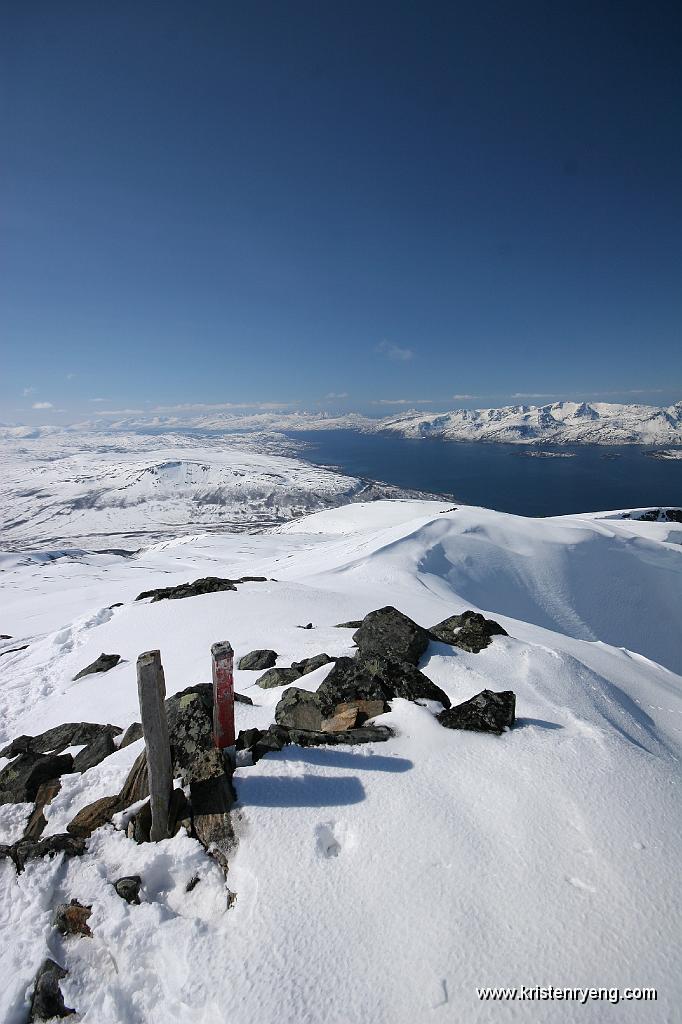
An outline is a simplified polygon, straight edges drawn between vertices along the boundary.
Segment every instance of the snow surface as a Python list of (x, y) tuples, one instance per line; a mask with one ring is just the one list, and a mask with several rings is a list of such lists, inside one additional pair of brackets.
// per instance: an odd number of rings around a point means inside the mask
[[(415, 1022), (678, 1021), (682, 987), (679, 965), (680, 754), (682, 723), (682, 646), (679, 640), (682, 554), (673, 525), (597, 515), (532, 520), (473, 507), (407, 500), (351, 505), (319, 512), (266, 533), (203, 534), (158, 543), (130, 557), (82, 551), (47, 560), (38, 552), (6, 556), (1, 567), (0, 618), (1, 652), (27, 643), (28, 649), (0, 657), (1, 742), (70, 720), (108, 721), (124, 727), (138, 718), (134, 660), (144, 649), (161, 648), (169, 694), (210, 677), (210, 644), (230, 638), (238, 656), (256, 647), (274, 647), (280, 666), (314, 653), (351, 654), (353, 632), (334, 625), (390, 603), (427, 626), (472, 606), (499, 620), (510, 633), (476, 656), (432, 642), (422, 669), (458, 703), (486, 687), (516, 691), (518, 725), (501, 737), (444, 730), (432, 715), (439, 705), (419, 706), (398, 699), (381, 719), (397, 732), (388, 743), (356, 748), (286, 749), (236, 773), (239, 840), (226, 883), (238, 898), (229, 911), (223, 874), (184, 833), (159, 844), (137, 845), (111, 826), (96, 832), (81, 859), (31, 862), (18, 878), (9, 862), (0, 862), (0, 1020), (24, 1022), (33, 976), (47, 954), (70, 970), (63, 984), (66, 1002), (92, 1024), (233, 1021), (243, 1024), (411, 1024)], [(476, 986), (656, 986), (656, 1003), (480, 1002)], [(70, 775), (48, 811), (48, 832), (60, 831), (80, 806), (119, 787), (141, 743), (118, 752), (82, 776)], [(269, 582), (187, 600), (133, 603), (138, 591), (208, 575), (267, 575)], [(237, 704), (238, 728), (268, 725), (282, 691), (255, 687), (256, 673), (236, 671), (236, 688), (254, 697), (254, 707)], [(74, 897), (92, 906), (93, 939), (59, 939), (50, 923), (54, 904)], [(131, 872), (143, 876), (142, 906), (125, 905), (109, 883)], [(121, 653), (123, 661), (107, 674), (71, 680), (102, 651)], [(15, 837), (29, 808), (0, 808), (0, 840)], [(329, 671), (326, 665), (299, 682), (314, 690)]]

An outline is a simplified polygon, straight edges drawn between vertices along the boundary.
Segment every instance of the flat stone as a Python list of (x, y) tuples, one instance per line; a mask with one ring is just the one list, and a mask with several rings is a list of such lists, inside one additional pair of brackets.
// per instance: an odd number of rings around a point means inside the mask
[(321, 653), (291, 664), (291, 669), (295, 670), (302, 676), (311, 672), (327, 664), (333, 663), (336, 659), (331, 657), (325, 653)]
[(497, 635), (508, 636), (507, 632), (496, 621), (484, 618), (483, 614), (468, 610), (460, 615), (451, 616), (431, 628), (429, 632), (434, 639), (457, 647), (470, 653), (479, 653), (491, 643), (493, 636)]
[(275, 666), (278, 655), (274, 650), (266, 649), (258, 649), (250, 652), (240, 658), (238, 665), (239, 670), (263, 670), (271, 668)]
[(91, 743), (104, 733), (114, 736), (119, 735), (122, 731), (119, 727), (108, 724), (104, 725), (80, 722), (81, 723), (65, 723), (36, 736), (21, 736), (14, 740), (0, 752), (0, 757), (12, 758), (22, 753), (43, 753), (52, 752), (57, 753), (70, 746), (78, 746)]
[(321, 730), (326, 733), (344, 731), (362, 726), (366, 721), (384, 712), (384, 701), (372, 701), (359, 700), (348, 703), (336, 705), (334, 716), (323, 720)]
[(387, 606), (369, 613), (364, 618), (361, 625), (352, 637), (362, 656), (380, 656), (396, 662), (408, 662), (416, 666), (428, 646), (429, 632), (392, 606)]
[(358, 728), (336, 732), (321, 732), (287, 729), (287, 743), (305, 747), (312, 746), (339, 745), (343, 744), (354, 745), (376, 742), (385, 742), (393, 736), (392, 730), (383, 726), (365, 726)]
[(208, 577), (171, 587), (153, 589), (143, 592), (137, 596), (136, 602), (150, 597), (153, 602), (166, 599), (181, 599), (224, 591), (236, 591), (237, 585), (249, 582), (267, 582), (266, 577), (257, 577), (245, 576), (234, 580), (215, 577)]
[(88, 745), (75, 756), (73, 764), (73, 771), (82, 773), (102, 762), (106, 758), (115, 752), (117, 748), (110, 733), (103, 733)]
[(486, 689), (468, 700), (439, 714), (438, 719), (445, 728), (487, 732), (502, 734), (504, 730), (513, 726), (515, 721), (515, 695), (513, 691), (494, 692)]
[(78, 680), (86, 676), (91, 674), (107, 672), (119, 664), (121, 660), (121, 656), (117, 654), (108, 654), (102, 653), (95, 661), (80, 671), (73, 677), (74, 681)]
[(124, 808), (119, 796), (105, 796), (89, 804), (77, 813), (67, 826), (67, 832), (73, 837), (88, 838), (98, 828), (111, 822), (113, 815)]
[(73, 1009), (66, 1007), (60, 987), (60, 981), (67, 976), (68, 972), (53, 960), (47, 957), (42, 963), (37, 974), (32, 995), (29, 1017), (29, 1022), (47, 1021), (56, 1018), (63, 1018), (77, 1012)]
[(288, 728), (293, 728), (313, 730), (321, 730), (323, 717), (320, 699), (317, 693), (313, 693), (297, 687), (289, 687), (283, 694), (275, 709), (275, 719), (278, 725)]
[(258, 686), (265, 689), (278, 687), (291, 684), (301, 677), (302, 673), (296, 669), (292, 668), (271, 668), (262, 675), (256, 682)]
[(335, 628), (347, 628), (358, 629), (362, 624), (362, 620), (349, 620), (351, 621), (336, 624)]

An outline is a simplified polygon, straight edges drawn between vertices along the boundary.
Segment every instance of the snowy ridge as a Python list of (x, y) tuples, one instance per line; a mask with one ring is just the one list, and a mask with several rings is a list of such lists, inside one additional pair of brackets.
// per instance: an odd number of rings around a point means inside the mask
[[(481, 1003), (474, 989), (482, 985), (655, 986), (657, 1003), (621, 1003), (614, 1012), (619, 1022), (673, 1021), (682, 995), (676, 952), (682, 734), (682, 656), (674, 620), (682, 593), (682, 554), (676, 524), (597, 515), (537, 520), (436, 502), (394, 501), (354, 504), (313, 514), (265, 533), (176, 538), (129, 557), (84, 552), (45, 562), (21, 556), (4, 563), (0, 601), (0, 652), (28, 642), (28, 649), (0, 657), (1, 741), (71, 720), (108, 721), (124, 727), (138, 717), (134, 659), (142, 651), (160, 646), (169, 694), (210, 677), (210, 643), (229, 637), (238, 655), (265, 645), (279, 652), (278, 665), (320, 652), (352, 654), (351, 632), (334, 626), (390, 602), (425, 626), (472, 606), (497, 619), (509, 633), (477, 655), (432, 642), (421, 669), (457, 703), (486, 687), (517, 692), (517, 726), (501, 737), (443, 730), (428, 707), (397, 700), (379, 720), (395, 728), (395, 739), (372, 748), (286, 749), (236, 773), (239, 842), (227, 880), (238, 901), (227, 911), (222, 873), (186, 835), (140, 847), (109, 826), (94, 834), (82, 859), (30, 862), (18, 881), (9, 862), (0, 862), (0, 1018), (8, 1024), (23, 1022), (32, 977), (47, 952), (69, 968), (62, 991), (87, 1024), (154, 1024), (232, 1019), (248, 1024), (287, 1024), (323, 1020), (329, 1024), (404, 1024), (443, 1019), (485, 1024), (518, 1017), (545, 1024), (547, 1003)], [(60, 831), (84, 803), (117, 790), (140, 748), (138, 742), (81, 775), (68, 776), (48, 811), (47, 834)], [(211, 574), (267, 576), (269, 582), (181, 601), (135, 604), (139, 590)], [(93, 939), (56, 941), (50, 923), (53, 904), (73, 898), (92, 905)], [(238, 705), (238, 728), (269, 725), (282, 690), (260, 690), (254, 673), (236, 671), (236, 688), (254, 698), (254, 707)], [(601, 1002), (551, 1004), (553, 1021), (600, 1024), (610, 1013)], [(133, 872), (143, 877), (142, 906), (130, 907), (115, 894), (110, 880)], [(102, 651), (121, 653), (123, 661), (104, 676), (72, 677)], [(22, 831), (20, 808), (0, 808), (0, 842)], [(326, 665), (296, 683), (312, 690), (326, 677)], [(185, 885), (197, 873), (202, 881), (188, 894)]]
[[(435, 413), (412, 409), (392, 416), (373, 418), (354, 413), (336, 415), (317, 412), (204, 413), (197, 415), (175, 415), (100, 417), (74, 425), (72, 430), (132, 430), (191, 427), (195, 429), (222, 431), (308, 431), (350, 429), (368, 433), (388, 432), (411, 438), (428, 437), (459, 441), (478, 441), (525, 444), (541, 441), (557, 444), (603, 444), (682, 445), (682, 401), (665, 408), (641, 404), (559, 401), (541, 406), (522, 405), (472, 410), (464, 409)], [(58, 428), (14, 427), (0, 432), (4, 436), (17, 438), (39, 436), (42, 431), (54, 433)]]

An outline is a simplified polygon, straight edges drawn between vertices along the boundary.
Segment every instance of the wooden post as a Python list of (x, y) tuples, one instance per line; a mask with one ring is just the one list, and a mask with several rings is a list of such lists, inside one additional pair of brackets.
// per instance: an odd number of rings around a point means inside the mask
[(165, 705), (165, 679), (159, 651), (147, 651), (138, 657), (137, 668), (138, 695), (146, 750), (152, 823), (150, 837), (153, 842), (168, 838), (169, 808), (173, 783), (171, 756)]
[(234, 758), (235, 738), (234, 705), (233, 651), (229, 641), (214, 643), (211, 649), (214, 707), (213, 728), (215, 746), (221, 750), (225, 750), (232, 759)]

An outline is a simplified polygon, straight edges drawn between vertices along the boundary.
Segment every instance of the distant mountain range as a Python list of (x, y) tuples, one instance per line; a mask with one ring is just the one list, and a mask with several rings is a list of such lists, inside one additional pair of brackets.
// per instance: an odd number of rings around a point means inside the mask
[[(412, 409), (388, 417), (374, 418), (355, 413), (336, 415), (320, 412), (203, 413), (199, 415), (103, 416), (73, 425), (72, 430), (134, 430), (184, 428), (225, 431), (303, 431), (350, 429), (365, 433), (388, 433), (410, 438), (437, 438), (455, 441), (478, 441), (521, 444), (540, 442), (555, 444), (601, 444), (682, 445), (682, 400), (666, 408), (640, 404), (624, 404), (561, 401), (541, 406), (524, 405), (472, 410), (464, 409), (434, 413)], [(63, 428), (17, 427), (3, 430), (4, 435), (31, 437)]]

